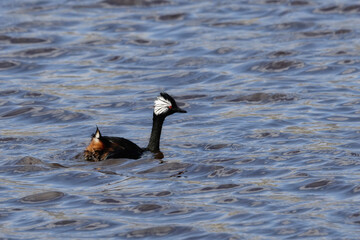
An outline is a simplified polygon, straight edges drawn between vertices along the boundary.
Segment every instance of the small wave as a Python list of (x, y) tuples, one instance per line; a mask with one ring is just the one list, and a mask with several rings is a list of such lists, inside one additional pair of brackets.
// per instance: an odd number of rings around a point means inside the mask
[(49, 109), (51, 108), (36, 106), (38, 107), (21, 107), (7, 112), (0, 117), (3, 118), (12, 118), (16, 117), (22, 120), (28, 120), (38, 122), (71, 122), (84, 120), (89, 118), (88, 116), (82, 113), (67, 111), (69, 110), (55, 109)]
[(160, 15), (158, 18), (158, 20), (163, 21), (176, 21), (183, 20), (185, 16), (185, 13), (173, 13), (175, 14), (170, 14)]
[(189, 227), (178, 226), (164, 225), (162, 226), (157, 226), (148, 228), (144, 228), (130, 231), (124, 234), (120, 234), (120, 236), (128, 238), (144, 238), (155, 237), (157, 238), (165, 236), (169, 237), (178, 235), (180, 236), (186, 233), (193, 231), (193, 229)]
[(258, 92), (260, 93), (256, 93), (248, 95), (241, 96), (228, 100), (228, 102), (244, 102), (242, 101), (249, 102), (259, 102), (264, 103), (271, 102), (292, 101), (296, 100), (295, 96), (290, 94), (276, 93), (270, 94), (272, 93), (264, 93)]
[(19, 63), (18, 62), (10, 61), (0, 61), (0, 71), (3, 70), (11, 69), (19, 65)]
[(307, 184), (304, 186), (299, 189), (318, 189), (326, 186), (330, 184), (332, 182), (329, 180), (320, 180), (318, 181), (317, 181)]
[(114, 6), (147, 6), (160, 5), (169, 4), (170, 2), (166, 0), (104, 0), (103, 3)]
[(282, 72), (291, 69), (303, 68), (305, 65), (303, 62), (294, 60), (278, 60), (280, 61), (276, 61), (264, 62), (258, 65), (253, 66), (251, 69), (252, 71), (267, 72)]
[(360, 6), (359, 4), (355, 4), (353, 5), (342, 6), (340, 5), (332, 5), (324, 7), (319, 8), (315, 10), (315, 13), (320, 13), (324, 14), (335, 13), (347, 14), (350, 13), (356, 13), (360, 12)]
[(56, 200), (61, 198), (65, 195), (63, 192), (55, 191), (48, 191), (50, 192), (46, 192), (29, 195), (20, 199), (21, 202), (26, 203), (42, 203)]

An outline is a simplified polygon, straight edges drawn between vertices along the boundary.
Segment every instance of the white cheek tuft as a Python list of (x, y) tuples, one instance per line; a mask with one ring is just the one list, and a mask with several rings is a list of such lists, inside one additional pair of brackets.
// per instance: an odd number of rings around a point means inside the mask
[(96, 131), (94, 138), (97, 139), (101, 138), (99, 137), (101, 136), (99, 131)]
[(161, 96), (159, 96), (154, 102), (154, 111), (155, 115), (159, 115), (164, 113), (167, 112), (172, 105), (170, 101), (168, 100), (167, 100)]

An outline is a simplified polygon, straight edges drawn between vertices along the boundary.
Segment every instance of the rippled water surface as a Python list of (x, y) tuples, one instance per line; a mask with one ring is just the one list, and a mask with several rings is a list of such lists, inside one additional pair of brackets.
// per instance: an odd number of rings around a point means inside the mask
[[(359, 76), (360, 48), (360, 6), (353, 1), (287, 0), (222, 1), (128, 0), (75, 0), (71, 1), (49, 0), (15, 0), (0, 2), (0, 141), (1, 149), (0, 180), (0, 237), (8, 239), (64, 239), (68, 238), (127, 239), (360, 239), (360, 226), (360, 80)], [(153, 101), (162, 90), (170, 93), (188, 113), (169, 116), (165, 122), (161, 144), (164, 159), (160, 160), (147, 153), (140, 160), (110, 159), (100, 162), (87, 162), (80, 157), (97, 125), (104, 135), (126, 137), (141, 146), (146, 146), (151, 129)]]

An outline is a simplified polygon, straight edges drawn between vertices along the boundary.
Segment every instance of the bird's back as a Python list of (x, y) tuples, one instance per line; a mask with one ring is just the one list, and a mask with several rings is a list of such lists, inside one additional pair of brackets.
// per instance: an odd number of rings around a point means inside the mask
[(127, 139), (119, 137), (109, 137), (105, 136), (103, 137), (107, 144), (108, 158), (127, 158), (136, 159), (140, 158), (143, 152), (143, 149), (131, 141)]

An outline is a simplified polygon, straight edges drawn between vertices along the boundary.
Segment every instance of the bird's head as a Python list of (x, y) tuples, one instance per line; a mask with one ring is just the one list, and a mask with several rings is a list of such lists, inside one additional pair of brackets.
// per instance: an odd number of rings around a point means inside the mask
[(180, 108), (177, 104), (173, 97), (172, 97), (168, 94), (164, 92), (162, 92), (157, 98), (154, 102), (154, 112), (155, 116), (163, 116), (165, 117), (175, 113), (186, 113), (186, 111)]

